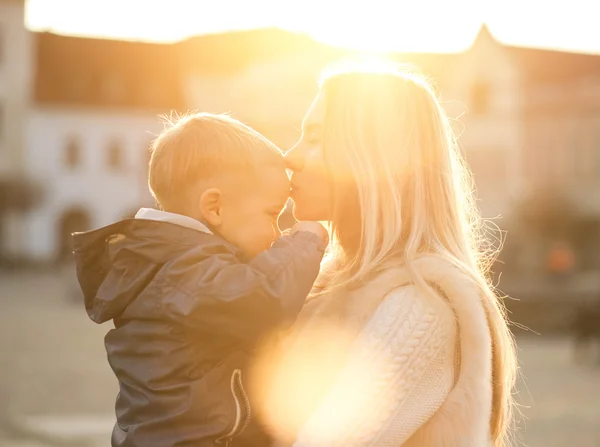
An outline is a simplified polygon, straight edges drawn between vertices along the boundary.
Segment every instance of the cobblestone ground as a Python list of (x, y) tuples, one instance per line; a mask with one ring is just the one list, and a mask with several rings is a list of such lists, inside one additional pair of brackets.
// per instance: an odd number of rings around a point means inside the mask
[[(113, 422), (113, 405), (117, 387), (106, 361), (103, 345), (103, 337), (110, 325), (97, 326), (87, 319), (82, 304), (69, 297), (69, 291), (58, 273), (5, 272), (0, 275), (0, 447), (109, 447), (110, 430)], [(574, 446), (583, 447), (600, 447), (600, 367), (578, 365), (573, 362), (573, 351), (569, 340), (530, 336), (519, 338), (520, 358), (526, 386), (520, 382), (519, 397), (526, 422), (522, 437), (525, 445), (532, 447)]]

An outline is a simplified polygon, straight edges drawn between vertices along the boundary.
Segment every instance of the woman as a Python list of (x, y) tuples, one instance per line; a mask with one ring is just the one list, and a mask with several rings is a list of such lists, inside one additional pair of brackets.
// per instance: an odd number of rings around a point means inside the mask
[(504, 446), (509, 444), (513, 388), (516, 370), (515, 348), (502, 305), (485, 277), (490, 259), (480, 249), (479, 217), (473, 201), (471, 180), (445, 114), (431, 87), (421, 77), (394, 69), (373, 72), (354, 70), (340, 71), (326, 78), (304, 121), (302, 139), (285, 156), (292, 175), (292, 195), (298, 220), (330, 221), (334, 247), (314, 296), (310, 297), (281, 359), (269, 374), (271, 387), (265, 416), (280, 437), (292, 431), (296, 446)]

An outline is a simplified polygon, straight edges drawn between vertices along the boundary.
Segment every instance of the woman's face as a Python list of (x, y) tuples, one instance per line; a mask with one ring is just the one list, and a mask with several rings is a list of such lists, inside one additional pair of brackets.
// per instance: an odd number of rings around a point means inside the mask
[(294, 215), (297, 220), (326, 221), (331, 220), (331, 190), (324, 156), (322, 143), (323, 139), (322, 134), (325, 111), (325, 101), (323, 95), (319, 94), (311, 106), (303, 122), (301, 138), (295, 146), (286, 153), (285, 158), (287, 166), (293, 173), (291, 179), (291, 197), (294, 202)]

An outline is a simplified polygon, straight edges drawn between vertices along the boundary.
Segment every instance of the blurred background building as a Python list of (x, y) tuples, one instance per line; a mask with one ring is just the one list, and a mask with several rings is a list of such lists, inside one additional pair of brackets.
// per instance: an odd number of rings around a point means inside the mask
[[(32, 32), (24, 28), (24, 2), (2, 0), (0, 52), (0, 113), (2, 237), (0, 255), (5, 262), (25, 261), (46, 264), (69, 254), (70, 232), (100, 226), (132, 214), (139, 206), (152, 204), (145, 182), (149, 143), (162, 127), (156, 115), (190, 111), (228, 112), (259, 130), (285, 149), (295, 143), (302, 118), (316, 91), (319, 74), (329, 63), (351, 55), (350, 51), (321, 43), (305, 35), (272, 28), (198, 36), (170, 44), (148, 43), (76, 37)], [(504, 256), (506, 269), (544, 277), (553, 244), (565, 240), (575, 251), (578, 270), (597, 270), (600, 205), (600, 56), (503, 45), (484, 26), (468, 51), (450, 54), (388, 54), (390, 58), (416, 66), (436, 83), (446, 109), (455, 122), (460, 141), (476, 179), (477, 195), (484, 217), (493, 219), (503, 229), (511, 229)], [(532, 211), (545, 229), (554, 218), (543, 203), (568, 206), (571, 220), (565, 233), (546, 234), (530, 222)]]
[[(285, 150), (298, 140), (302, 118), (316, 93), (319, 75), (329, 63), (354, 54), (349, 50), (322, 43), (302, 34), (271, 28), (196, 36), (172, 43), (149, 43), (67, 36), (27, 30), (24, 23), (24, 0), (0, 0), (0, 266), (53, 266), (70, 256), (70, 234), (132, 216), (140, 206), (153, 206), (146, 182), (149, 144), (162, 127), (157, 115), (188, 111), (227, 112), (257, 129)], [(456, 53), (390, 53), (387, 57), (415, 66), (432, 79), (456, 128), (462, 148), (475, 176), (478, 202), (483, 214), (508, 237), (493, 272), (501, 290), (519, 299), (507, 302), (513, 320), (546, 335), (571, 330), (583, 313), (592, 319), (588, 326), (600, 327), (600, 102), (600, 55), (513, 46), (499, 42), (484, 25), (468, 50)], [(597, 373), (572, 373), (569, 352), (562, 341), (557, 351), (525, 341), (529, 364), (551, 369), (556, 365), (561, 375), (556, 385), (568, 380), (598, 380)], [(589, 386), (578, 395), (579, 404), (600, 391)], [(5, 351), (20, 355), (36, 351), (32, 346)], [(596, 439), (579, 445), (600, 445), (600, 431)], [(0, 292), (11, 294), (13, 285), (0, 286)], [(563, 419), (570, 427), (585, 422)], [(575, 433), (564, 428), (565, 440)], [(98, 349), (92, 362), (101, 357)]]

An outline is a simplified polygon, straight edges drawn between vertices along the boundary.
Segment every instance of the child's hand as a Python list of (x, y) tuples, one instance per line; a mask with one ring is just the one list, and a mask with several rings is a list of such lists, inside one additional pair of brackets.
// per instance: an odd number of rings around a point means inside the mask
[(324, 243), (327, 246), (329, 242), (329, 235), (327, 231), (324, 226), (317, 222), (309, 221), (304, 221), (302, 222), (298, 222), (292, 226), (290, 234), (293, 234), (300, 231), (305, 231), (310, 232), (317, 235)]

